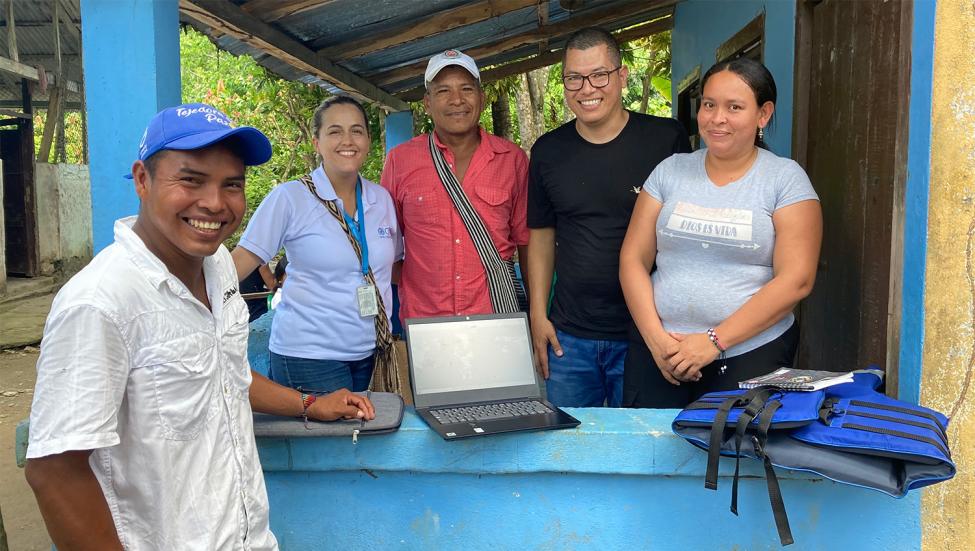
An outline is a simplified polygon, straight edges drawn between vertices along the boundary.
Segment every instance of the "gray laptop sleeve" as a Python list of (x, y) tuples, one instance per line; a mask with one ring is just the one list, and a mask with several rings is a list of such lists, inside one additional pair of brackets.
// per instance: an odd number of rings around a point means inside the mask
[(254, 414), (254, 431), (256, 437), (276, 437), (289, 438), (296, 437), (351, 436), (362, 436), (392, 432), (398, 429), (402, 421), (405, 403), (399, 394), (380, 392), (370, 392), (368, 395), (375, 408), (376, 418), (370, 421), (354, 420), (340, 420), (325, 422), (309, 420), (306, 429), (304, 419), (278, 416), (259, 413)]

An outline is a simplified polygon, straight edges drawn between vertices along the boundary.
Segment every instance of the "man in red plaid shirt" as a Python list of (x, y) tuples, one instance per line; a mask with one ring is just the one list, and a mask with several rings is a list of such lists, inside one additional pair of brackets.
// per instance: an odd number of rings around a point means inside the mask
[[(485, 269), (471, 238), (435, 167), (427, 135), (422, 135), (396, 147), (388, 155), (380, 183), (392, 194), (405, 241), (405, 256), (399, 288), (401, 318), (481, 314), (493, 312)], [(485, 103), (477, 66), (472, 58), (456, 50), (448, 50), (432, 57), (425, 72), (424, 105), (434, 124), (434, 142), (483, 223), (502, 260), (510, 260), (517, 249), (522, 260), (530, 235), (526, 224), (528, 157), (516, 144), (486, 132), (479, 125), (479, 118)]]

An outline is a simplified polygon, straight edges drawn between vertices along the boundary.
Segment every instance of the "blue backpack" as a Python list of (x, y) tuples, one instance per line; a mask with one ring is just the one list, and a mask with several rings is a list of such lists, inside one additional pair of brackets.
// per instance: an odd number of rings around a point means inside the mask
[(901, 498), (910, 490), (952, 478), (957, 470), (951, 459), (946, 435), (948, 420), (944, 415), (929, 409), (890, 398), (876, 391), (882, 380), (882, 371), (863, 370), (854, 373), (854, 381), (813, 392), (790, 391), (769, 387), (706, 394), (680, 412), (672, 424), (673, 432), (709, 453), (704, 487), (717, 490), (719, 455), (736, 457), (730, 510), (737, 515), (737, 504), (740, 457), (758, 459), (764, 464), (770, 502), (781, 542), (784, 546), (794, 543), (782, 496), (773, 466), (816, 473), (835, 481), (876, 490)]

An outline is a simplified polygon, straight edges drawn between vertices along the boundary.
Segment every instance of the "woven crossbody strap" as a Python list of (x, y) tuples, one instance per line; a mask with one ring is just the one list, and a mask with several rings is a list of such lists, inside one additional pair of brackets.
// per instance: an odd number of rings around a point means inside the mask
[[(401, 390), (401, 384), (397, 367), (390, 322), (386, 312), (380, 287), (376, 283), (371, 266), (365, 276), (368, 283), (372, 285), (375, 290), (378, 307), (378, 314), (374, 317), (376, 337), (375, 364), (369, 389), (376, 392), (391, 392), (399, 394)], [(310, 175), (306, 175), (298, 179), (308, 188), (311, 193), (333, 216), (338, 221), (355, 253), (361, 263), (362, 257), (362, 250), (335, 201), (329, 201), (321, 198)], [(364, 218), (366, 213), (362, 212), (358, 215)]]
[(435, 143), (432, 131), (429, 136), (429, 147), (436, 171), (471, 238), (486, 273), (490, 299), (495, 313), (511, 313), (519, 310), (512, 264), (503, 260), (493, 242), (481, 218), (470, 202), (446, 161), (442, 153)]

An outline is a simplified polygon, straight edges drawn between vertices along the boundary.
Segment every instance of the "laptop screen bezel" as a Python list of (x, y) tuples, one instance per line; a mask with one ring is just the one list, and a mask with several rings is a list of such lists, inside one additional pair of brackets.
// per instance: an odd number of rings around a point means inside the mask
[[(523, 312), (506, 314), (484, 314), (478, 315), (422, 318), (409, 318), (405, 320), (404, 329), (407, 343), (410, 383), (415, 407), (421, 408), (515, 399), (537, 399), (541, 397), (538, 382), (538, 376), (533, 353), (531, 349), (532, 344), (527, 315)], [(533, 374), (536, 382), (532, 384), (459, 391), (419, 394), (415, 383), (413, 350), (410, 341), (410, 328), (417, 325), (498, 319), (521, 319), (526, 334)]]

